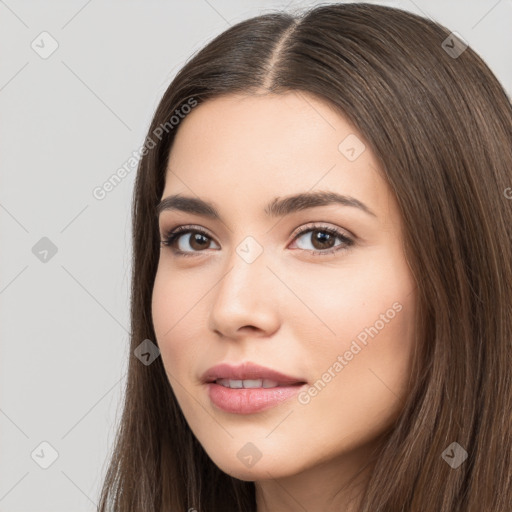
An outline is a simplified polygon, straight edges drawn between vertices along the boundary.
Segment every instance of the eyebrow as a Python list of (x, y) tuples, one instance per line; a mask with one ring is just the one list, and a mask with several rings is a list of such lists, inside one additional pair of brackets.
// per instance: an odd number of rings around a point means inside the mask
[[(335, 204), (357, 208), (371, 216), (377, 217), (375, 213), (367, 206), (356, 198), (328, 191), (311, 192), (301, 193), (282, 198), (278, 197), (269, 203), (264, 210), (265, 214), (271, 217), (282, 217), (298, 211), (310, 208)], [(163, 211), (176, 210), (194, 214), (217, 220), (222, 220), (220, 215), (216, 208), (210, 203), (201, 199), (197, 198), (178, 195), (171, 195), (161, 200), (156, 207), (156, 213), (158, 217)]]

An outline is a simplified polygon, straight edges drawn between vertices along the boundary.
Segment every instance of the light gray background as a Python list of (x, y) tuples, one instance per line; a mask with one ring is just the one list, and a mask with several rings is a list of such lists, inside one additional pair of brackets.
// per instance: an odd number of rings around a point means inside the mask
[[(129, 290), (131, 246), (130, 211), (135, 169), (101, 201), (94, 198), (92, 189), (103, 184), (141, 146), (158, 101), (178, 69), (198, 49), (231, 24), (276, 8), (298, 9), (316, 2), (208, 0), (179, 1), (38, 1), (0, 0), (0, 119), (1, 172), (0, 205), (1, 246), (0, 259), (1, 344), (0, 371), (0, 512), (44, 511), (94, 511), (109, 451), (112, 445), (127, 368), (129, 320)], [(396, 6), (436, 19), (460, 35), (483, 57), (507, 90), (512, 93), (512, 0), (451, 1), (403, 0), (378, 3)], [(58, 49), (45, 60), (31, 47), (32, 41), (48, 50), (49, 40), (42, 42), (39, 34), (46, 30), (58, 43)], [(31, 250), (45, 236), (57, 247), (57, 253), (43, 262)], [(51, 461), (51, 450), (41, 442), (48, 442), (58, 453), (57, 459), (45, 470), (37, 462)]]

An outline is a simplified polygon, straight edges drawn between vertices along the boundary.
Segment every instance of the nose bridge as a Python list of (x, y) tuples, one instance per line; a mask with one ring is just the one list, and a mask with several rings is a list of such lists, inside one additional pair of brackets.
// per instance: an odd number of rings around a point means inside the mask
[[(264, 249), (263, 244), (256, 240), (254, 236), (248, 235), (243, 238), (243, 240), (233, 247), (226, 264), (227, 272), (225, 276), (219, 285), (222, 294), (233, 295), (240, 297), (245, 301), (248, 298), (256, 296), (256, 287), (265, 293), (264, 287), (269, 284), (267, 280), (269, 276), (263, 274), (271, 274), (266, 266), (268, 262), (267, 253)], [(249, 293), (252, 289), (253, 293)]]
[(211, 312), (211, 317), (217, 331), (234, 333), (238, 328), (249, 325), (263, 329), (269, 329), (276, 319), (276, 299), (274, 277), (267, 267), (268, 261), (268, 253), (264, 250), (263, 245), (252, 236), (247, 236), (236, 245), (232, 247), (231, 252), (226, 259), (225, 271), (218, 285)]

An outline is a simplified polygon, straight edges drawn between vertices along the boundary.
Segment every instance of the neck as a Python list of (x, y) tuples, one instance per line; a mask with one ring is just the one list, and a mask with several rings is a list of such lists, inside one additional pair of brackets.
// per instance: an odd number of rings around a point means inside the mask
[(344, 454), (337, 459), (326, 461), (306, 470), (291, 476), (255, 481), (257, 512), (358, 512), (362, 496), (371, 470), (373, 466), (369, 463), (364, 466), (355, 464), (355, 460), (360, 456)]

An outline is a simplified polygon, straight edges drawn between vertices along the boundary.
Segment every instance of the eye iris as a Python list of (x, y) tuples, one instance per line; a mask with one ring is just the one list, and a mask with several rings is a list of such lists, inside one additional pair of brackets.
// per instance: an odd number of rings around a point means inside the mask
[[(209, 240), (207, 237), (200, 233), (191, 233), (191, 237), (190, 246), (194, 249), (202, 249), (208, 246), (209, 242)], [(198, 246), (193, 246), (198, 242)], [(202, 242), (199, 241), (202, 239)]]
[[(333, 242), (334, 238), (333, 236), (325, 231), (319, 230), (314, 230), (310, 233), (313, 235), (313, 246), (320, 250), (333, 247), (331, 246), (333, 245), (329, 242)], [(316, 243), (320, 243), (320, 247), (316, 247)]]

